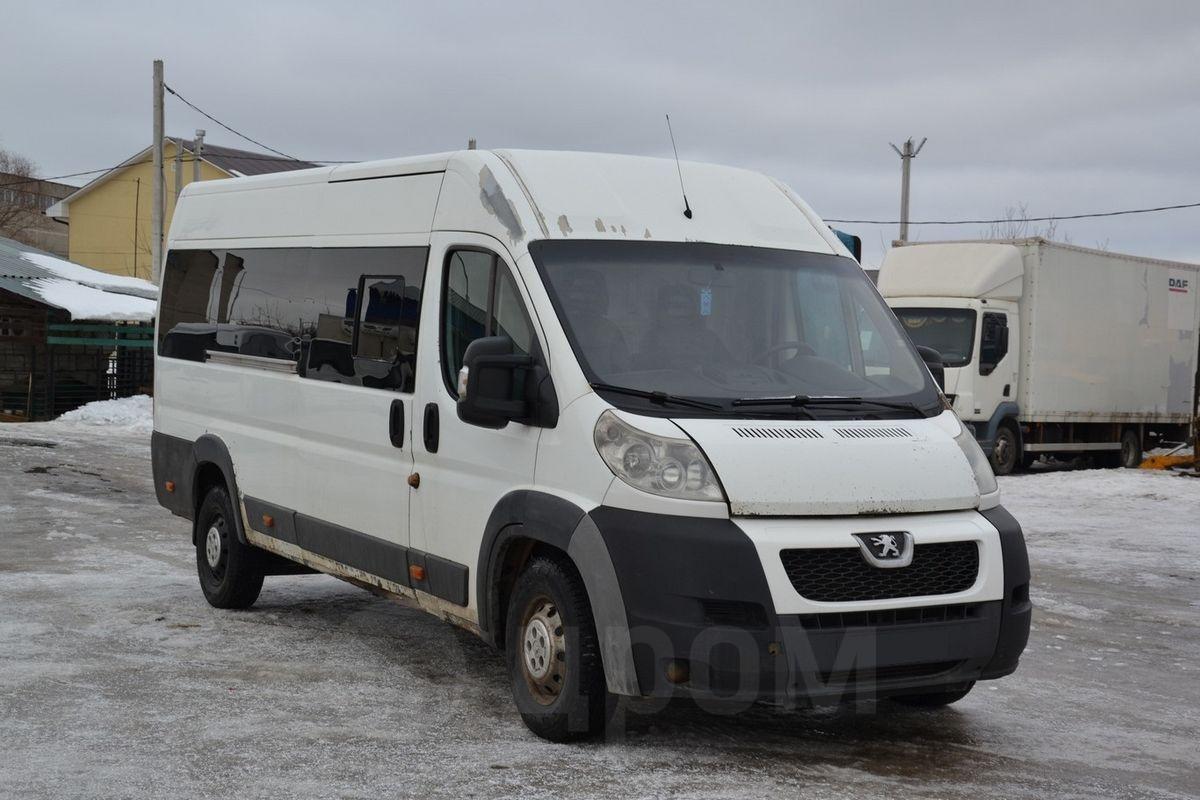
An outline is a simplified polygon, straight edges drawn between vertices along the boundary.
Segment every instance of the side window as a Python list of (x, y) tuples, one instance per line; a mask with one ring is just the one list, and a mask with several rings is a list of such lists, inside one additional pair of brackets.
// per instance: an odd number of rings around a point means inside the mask
[(174, 251), (168, 254), (161, 290), (158, 317), (158, 347), (160, 356), (203, 361), (209, 345), (215, 342), (215, 326), (209, 322), (210, 297), (220, 261), (218, 254), (208, 250)]
[(993, 312), (985, 312), (983, 316), (981, 331), (979, 371), (981, 375), (989, 375), (1008, 353), (1008, 335), (1007, 314)]
[(295, 362), (304, 377), (412, 392), (417, 333), (427, 248), (261, 248), (220, 251), (172, 251), (164, 274), (162, 307), (159, 323), (159, 353), (164, 356), (205, 362), (211, 353), (225, 352)]
[(445, 382), (452, 393), (456, 393), (457, 379), (468, 345), (477, 339), (487, 336), (506, 336), (513, 341), (514, 352), (527, 353), (532, 351), (534, 339), (532, 326), (516, 285), (506, 265), (491, 253), (472, 250), (457, 250), (448, 255), (443, 298), (443, 319), (442, 358)]

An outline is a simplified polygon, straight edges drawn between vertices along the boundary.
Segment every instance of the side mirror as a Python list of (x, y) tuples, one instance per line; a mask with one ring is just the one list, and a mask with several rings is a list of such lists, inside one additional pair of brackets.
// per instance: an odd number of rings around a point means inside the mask
[(936, 350), (932, 348), (923, 346), (917, 346), (916, 348), (933, 377), (939, 388), (944, 392), (945, 386), (944, 365), (941, 354)]
[(508, 337), (495, 336), (477, 339), (469, 344), (465, 352), (463, 362), (464, 381), (460, 372), (460, 395), (457, 405), (457, 412), (460, 419), (471, 424), (494, 428), (504, 427), (509, 421), (528, 419), (530, 406), (526, 385), (525, 375), (536, 365), (532, 356), (513, 353), (513, 343)]

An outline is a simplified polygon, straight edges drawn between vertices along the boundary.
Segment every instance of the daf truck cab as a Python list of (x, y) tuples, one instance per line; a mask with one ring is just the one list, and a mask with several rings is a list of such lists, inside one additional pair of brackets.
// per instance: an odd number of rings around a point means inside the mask
[(320, 571), (401, 599), (478, 635), (504, 653), (517, 709), (532, 731), (555, 742), (601, 733), (617, 696), (809, 705), (869, 697), (933, 706), (955, 702), (976, 683), (1014, 672), (1030, 629), (1029, 570), (1020, 525), (1001, 506), (997, 482), (980, 447), (949, 406), (925, 362), (862, 270), (822, 220), (785, 185), (757, 173), (714, 165), (602, 154), (520, 151), (469, 151), (194, 184), (186, 187), (172, 222), (157, 325), (154, 479), (160, 503), (189, 521), (202, 594), (217, 608), (253, 605), (267, 576)]
[(1145, 449), (1189, 441), (1194, 411), (1200, 308), (1196, 301), (1197, 265), (1133, 256), (1032, 239), (901, 244), (890, 249), (880, 269), (879, 288), (914, 344), (936, 349), (943, 359), (945, 392), (957, 414), (971, 429), (990, 457), (995, 472), (1003, 475), (1028, 466), (1043, 455), (1091, 457), (1104, 466), (1138, 467)]

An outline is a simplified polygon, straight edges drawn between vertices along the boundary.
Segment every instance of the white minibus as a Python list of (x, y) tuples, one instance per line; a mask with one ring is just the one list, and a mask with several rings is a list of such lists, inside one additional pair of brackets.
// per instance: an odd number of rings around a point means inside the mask
[(990, 465), (939, 389), (937, 353), (915, 349), (861, 268), (822, 220), (784, 184), (743, 169), (651, 158), (563, 152), (469, 151), (189, 184), (171, 223), (157, 322), (153, 469), (159, 503), (191, 522), (200, 586), (213, 607), (242, 609), (256, 602), (266, 576), (320, 571), (405, 600), (483, 638), (505, 654), (517, 710), (536, 734), (558, 741), (601, 733), (618, 696), (805, 705), (869, 697), (937, 707), (1015, 669), (1030, 629), (1029, 570), (1021, 527), (1003, 508)]

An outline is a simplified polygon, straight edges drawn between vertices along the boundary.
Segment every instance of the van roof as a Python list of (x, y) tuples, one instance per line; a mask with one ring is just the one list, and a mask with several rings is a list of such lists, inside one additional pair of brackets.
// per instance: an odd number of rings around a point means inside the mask
[[(510, 245), (518, 256), (528, 242), (538, 239), (623, 239), (645, 241), (697, 241), (761, 246), (849, 255), (845, 248), (808, 205), (783, 184), (760, 173), (733, 167), (649, 157), (568, 151), (504, 150), (468, 150), (190, 184), (183, 190), (186, 197), (306, 186), (310, 191), (322, 183), (343, 185), (393, 177), (443, 174), (432, 230), (475, 230), (490, 233)], [(681, 178), (693, 216), (685, 217)]]

